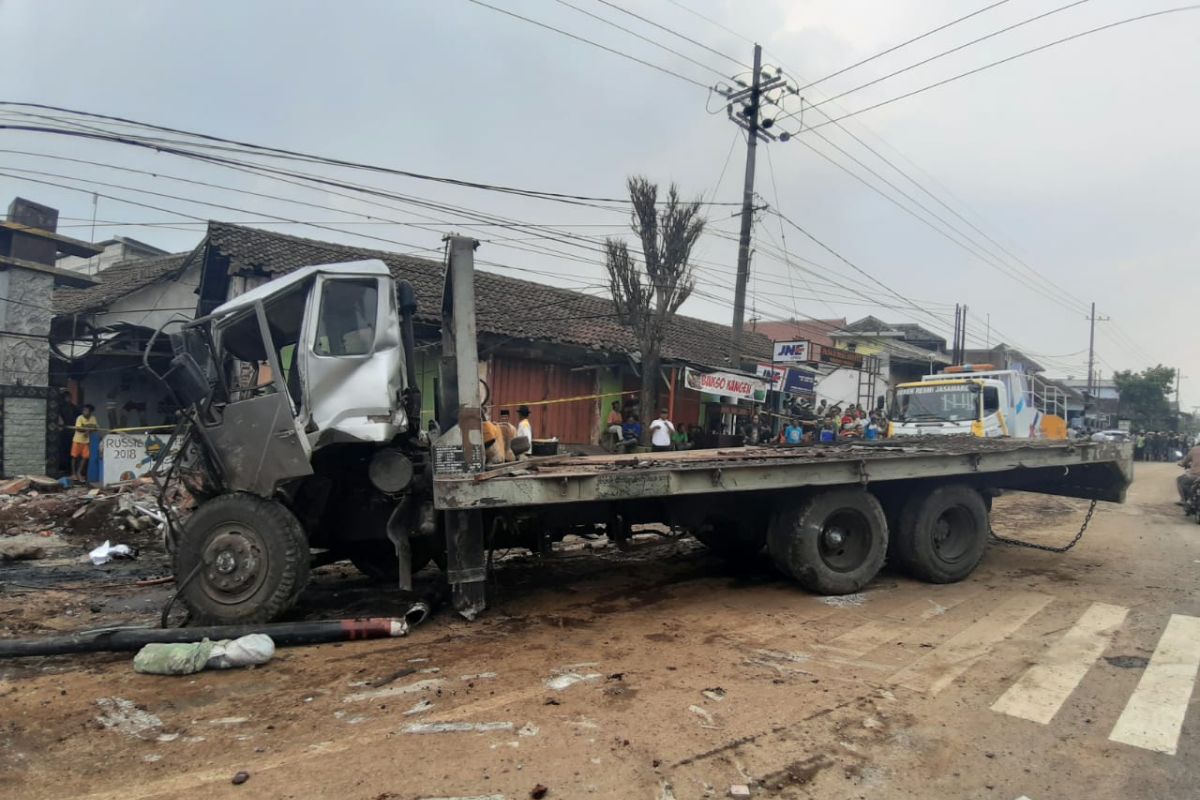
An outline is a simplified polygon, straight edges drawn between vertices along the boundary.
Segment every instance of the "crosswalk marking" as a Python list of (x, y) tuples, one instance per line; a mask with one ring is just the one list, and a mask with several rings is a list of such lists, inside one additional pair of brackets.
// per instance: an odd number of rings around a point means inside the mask
[(909, 666), (893, 675), (890, 681), (904, 687), (930, 694), (938, 694), (997, 643), (1017, 630), (1052, 600), (1052, 596), (1036, 593), (1016, 593), (1005, 599), (986, 615)]
[(858, 658), (894, 640), (900, 631), (916, 623), (923, 623), (938, 617), (966, 600), (972, 594), (964, 593), (938, 595), (938, 600), (924, 599), (907, 605), (896, 614), (890, 614), (884, 619), (872, 620), (834, 639), (826, 645), (817, 645), (822, 649), (833, 651), (841, 655)]
[(1200, 618), (1183, 615), (1172, 615), (1141, 678), (1110, 735), (1110, 740), (1168, 754), (1174, 755), (1200, 664)]
[(1069, 631), (1044, 653), (1038, 663), (1028, 669), (991, 707), (993, 711), (1044, 724), (1049, 723), (1095, 662), (1101, 656), (1128, 613), (1128, 608), (1101, 603), (1093, 603)]

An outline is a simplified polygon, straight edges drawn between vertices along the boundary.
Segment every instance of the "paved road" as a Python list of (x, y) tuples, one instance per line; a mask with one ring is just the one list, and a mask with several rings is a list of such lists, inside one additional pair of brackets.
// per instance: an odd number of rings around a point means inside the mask
[[(25, 667), (0, 680), (0, 795), (16, 798), (220, 798), (237, 796), (311, 798), (525, 798), (541, 783), (551, 798), (726, 798), (732, 784), (748, 784), (757, 798), (982, 798), (1046, 800), (1200, 796), (1200, 715), (1191, 707), (1200, 651), (1200, 526), (1185, 521), (1172, 504), (1175, 466), (1140, 464), (1128, 505), (1102, 505), (1080, 547), (1065, 556), (993, 546), (976, 576), (959, 585), (931, 587), (885, 571), (863, 595), (833, 599), (807, 595), (760, 563), (737, 568), (717, 561), (691, 543), (651, 544), (632, 556), (605, 549), (569, 553), (547, 565), (518, 561), (503, 571), (500, 601), (484, 620), (469, 625), (444, 614), (406, 640), (290, 650), (262, 669), (176, 679), (136, 676), (121, 656)], [(1071, 538), (1085, 503), (1021, 494), (997, 502), (994, 524), (1003, 532), (1052, 544)], [(239, 769), (252, 775), (243, 787), (229, 783)], [(344, 591), (330, 576), (323, 591)]]

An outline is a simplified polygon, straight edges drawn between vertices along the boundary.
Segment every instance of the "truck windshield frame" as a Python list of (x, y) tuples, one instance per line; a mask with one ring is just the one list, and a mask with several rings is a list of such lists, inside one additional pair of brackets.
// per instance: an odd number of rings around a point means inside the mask
[(903, 423), (938, 422), (972, 422), (980, 419), (980, 385), (972, 384), (926, 385), (898, 389), (892, 415), (892, 421)]

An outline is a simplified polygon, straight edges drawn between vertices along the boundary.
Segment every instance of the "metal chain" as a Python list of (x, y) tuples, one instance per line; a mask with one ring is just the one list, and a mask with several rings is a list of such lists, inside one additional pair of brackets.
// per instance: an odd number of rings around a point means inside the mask
[(1056, 547), (1033, 543), (1011, 538), (999, 536), (989, 525), (989, 532), (993, 540), (1009, 545), (1055, 553), (1065, 553), (1078, 544), (1088, 527), (1096, 509), (1098, 501), (1092, 500), (1082, 525), (1078, 532), (1070, 542), (1064, 546)]

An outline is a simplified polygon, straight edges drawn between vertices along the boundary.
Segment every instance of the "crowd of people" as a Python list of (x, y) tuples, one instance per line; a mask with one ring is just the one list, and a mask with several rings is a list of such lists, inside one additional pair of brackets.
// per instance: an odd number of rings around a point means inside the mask
[(1142, 432), (1135, 435), (1135, 457), (1136, 461), (1159, 462), (1175, 461), (1179, 459), (1179, 454), (1186, 453), (1194, 443), (1187, 435), (1168, 432)]

